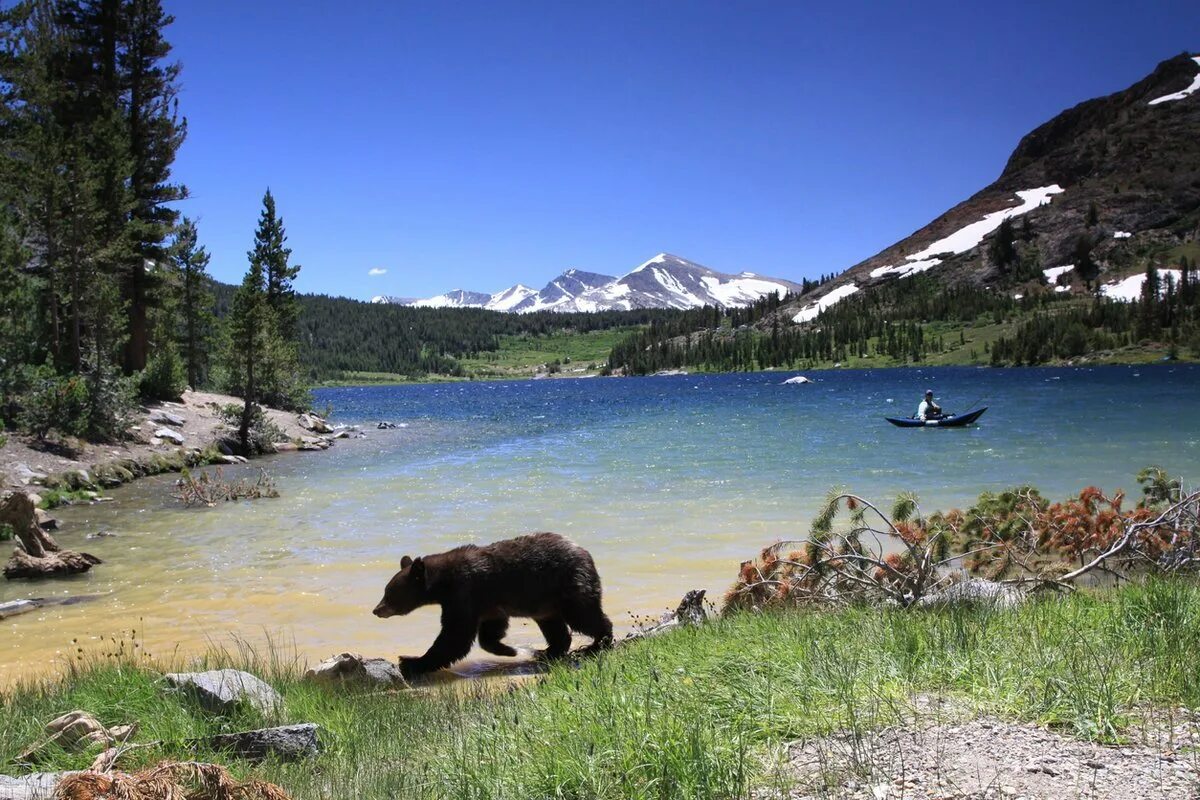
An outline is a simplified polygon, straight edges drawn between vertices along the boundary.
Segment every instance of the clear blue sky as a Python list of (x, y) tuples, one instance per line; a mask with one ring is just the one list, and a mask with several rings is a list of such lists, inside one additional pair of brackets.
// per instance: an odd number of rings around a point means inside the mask
[(492, 292), (518, 282), (538, 287), (568, 267), (619, 275), (662, 250), (729, 272), (747, 270), (794, 279), (843, 269), (900, 239), (996, 178), (1021, 135), (1070, 105), (1126, 87), (1171, 55), (1200, 48), (1196, 2), (827, 3), (775, 2), (340, 2), (321, 0), (164, 0), (177, 22), (167, 32), (183, 67), (181, 108), (190, 126), (174, 172), (193, 192), (182, 210), (197, 219), (218, 280), (240, 281), (265, 187), (275, 193), (301, 272), (298, 289), (364, 298), (377, 294), (427, 296), (458, 287)]

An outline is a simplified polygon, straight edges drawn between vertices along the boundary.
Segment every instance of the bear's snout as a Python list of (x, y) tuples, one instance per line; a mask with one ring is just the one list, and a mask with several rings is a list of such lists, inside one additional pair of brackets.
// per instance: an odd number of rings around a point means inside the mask
[(387, 618), (396, 615), (396, 612), (385, 602), (381, 601), (374, 609), (372, 613), (376, 616), (382, 618)]

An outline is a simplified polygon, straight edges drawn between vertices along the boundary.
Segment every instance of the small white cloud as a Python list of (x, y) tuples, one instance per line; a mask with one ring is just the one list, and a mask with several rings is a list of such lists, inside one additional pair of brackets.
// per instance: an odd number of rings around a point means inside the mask
[(383, 275), (387, 273), (387, 269), (383, 268), (371, 268), (368, 272), (368, 276), (379, 276)]

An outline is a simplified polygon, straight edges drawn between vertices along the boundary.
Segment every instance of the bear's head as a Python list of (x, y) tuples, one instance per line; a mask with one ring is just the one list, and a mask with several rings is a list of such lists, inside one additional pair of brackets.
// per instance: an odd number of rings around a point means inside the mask
[(425, 563), (421, 557), (414, 559), (404, 555), (401, 562), (401, 570), (392, 577), (385, 588), (383, 598), (375, 608), (372, 613), (381, 618), (407, 614), (419, 607), (428, 603)]

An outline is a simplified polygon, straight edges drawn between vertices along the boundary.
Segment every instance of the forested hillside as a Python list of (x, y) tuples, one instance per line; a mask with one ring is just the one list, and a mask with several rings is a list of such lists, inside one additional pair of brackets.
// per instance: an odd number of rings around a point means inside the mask
[(966, 283), (946, 286), (935, 276), (921, 275), (861, 292), (825, 310), (813, 325), (788, 325), (775, 310), (792, 299), (768, 300), (729, 315), (712, 308), (686, 312), (670, 320), (656, 321), (646, 330), (633, 334), (613, 349), (610, 366), (636, 375), (667, 369), (690, 368), (713, 371), (816, 367), (837, 364), (860, 366), (961, 363), (1004, 365), (1034, 365), (1140, 346), (1148, 349), (1152, 357), (1200, 359), (1200, 274), (1186, 258), (1179, 283), (1150, 269), (1140, 298), (1132, 303), (1046, 291), (1019, 297)]
[(520, 315), (474, 309), (432, 309), (368, 303), (319, 295), (308, 295), (300, 297), (300, 358), (309, 380), (336, 379), (347, 373), (368, 372), (420, 377), (429, 374), (466, 376), (460, 360), (499, 349), (501, 336), (542, 336), (563, 332), (585, 333), (665, 321), (680, 313), (661, 309), (568, 314), (547, 312)]

